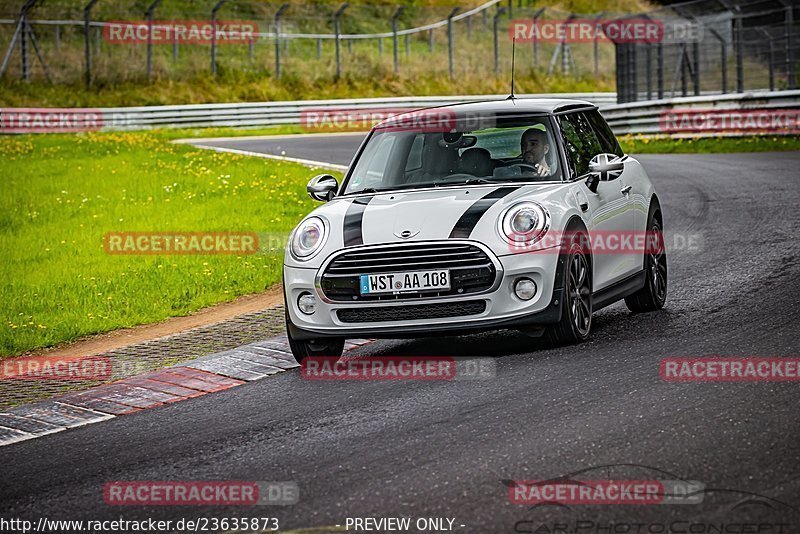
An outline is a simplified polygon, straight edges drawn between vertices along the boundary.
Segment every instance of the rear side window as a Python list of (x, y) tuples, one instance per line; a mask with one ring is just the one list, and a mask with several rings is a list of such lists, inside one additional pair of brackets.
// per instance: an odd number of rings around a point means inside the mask
[(581, 112), (574, 112), (558, 117), (564, 140), (564, 146), (575, 173), (573, 176), (581, 176), (587, 173), (590, 160), (596, 155), (604, 152), (593, 127), (585, 113)]
[(610, 127), (597, 110), (593, 110), (585, 113), (594, 130), (603, 152), (614, 154), (621, 157), (624, 154)]

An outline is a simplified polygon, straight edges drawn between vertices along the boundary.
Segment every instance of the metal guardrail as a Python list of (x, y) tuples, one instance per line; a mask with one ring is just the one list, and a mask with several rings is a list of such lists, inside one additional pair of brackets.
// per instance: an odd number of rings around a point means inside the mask
[[(248, 127), (301, 124), (303, 110), (327, 108), (357, 110), (406, 108), (411, 109), (452, 104), (461, 102), (502, 99), (507, 95), (471, 95), (465, 96), (404, 97), (352, 99), (289, 101), (259, 103), (217, 104), (114, 108), (101, 109), (103, 130), (130, 130), (160, 127), (172, 128), (179, 127)], [(605, 106), (616, 102), (616, 93), (577, 93), (569, 94), (519, 95), (526, 96), (568, 98), (587, 100), (600, 106)]]
[[(303, 124), (304, 115), (311, 111), (320, 112), (354, 112), (362, 117), (368, 116), (369, 109), (386, 116), (405, 110), (452, 104), (461, 102), (503, 99), (506, 95), (471, 95), (461, 96), (404, 97), (327, 100), (314, 100), (248, 103), (183, 105), (92, 109), (0, 109), (0, 133), (23, 133), (44, 124), (38, 131), (71, 131), (49, 126), (48, 119), (57, 126), (62, 116), (92, 116), (92, 126), (76, 130), (138, 130), (158, 128), (217, 127), (252, 127)], [(681, 113), (688, 117), (695, 117), (700, 112), (708, 116), (714, 115), (747, 118), (754, 113), (760, 113), (760, 119), (785, 121), (777, 127), (765, 128), (769, 133), (788, 134), (800, 134), (800, 90), (788, 91), (763, 91), (739, 94), (687, 97), (622, 104), (616, 104), (616, 93), (587, 93), (519, 95), (520, 98), (529, 97), (571, 98), (590, 101), (598, 106), (616, 134), (685, 134), (694, 132), (672, 131), (665, 127), (664, 120), (670, 114)], [(733, 127), (703, 131), (698, 127), (698, 134), (741, 134), (764, 133), (753, 128), (736, 128), (734, 123)], [(370, 125), (365, 121), (365, 129)]]
[[(601, 108), (604, 116), (616, 135), (633, 134), (664, 134), (663, 120), (666, 113), (695, 113), (703, 111), (718, 113), (726, 113), (734, 111), (749, 112), (763, 112), (767, 114), (781, 110), (795, 110), (798, 114), (793, 129), (778, 130), (774, 133), (793, 134), (800, 134), (800, 89), (792, 91), (760, 91), (738, 94), (679, 97), (669, 99), (644, 101), (624, 104), (617, 104)], [(731, 129), (731, 134), (737, 133), (735, 129)]]

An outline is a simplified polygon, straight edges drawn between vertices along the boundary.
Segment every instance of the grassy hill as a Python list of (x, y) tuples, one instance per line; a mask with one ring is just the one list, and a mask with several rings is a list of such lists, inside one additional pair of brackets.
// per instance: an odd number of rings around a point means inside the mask
[[(146, 77), (146, 46), (142, 44), (112, 44), (93, 34), (93, 87), (83, 86), (84, 42), (82, 27), (61, 26), (57, 44), (55, 26), (34, 26), (53, 81), (46, 80), (43, 69), (34, 61), (31, 83), (21, 81), (19, 50), (15, 51), (8, 74), (0, 82), (0, 106), (108, 106), (380, 96), (496, 93), (508, 91), (512, 47), (507, 33), (508, 16), (501, 17), (499, 34), (500, 72), (495, 75), (492, 24), (493, 6), (485, 19), (481, 14), (454, 24), (454, 80), (449, 79), (446, 29), (433, 31), (434, 47), (430, 50), (430, 33), (424, 32), (399, 40), (400, 73), (394, 74), (392, 39), (383, 39), (382, 50), (376, 39), (342, 42), (342, 78), (335, 79), (335, 56), (333, 40), (293, 40), (285, 42), (281, 80), (275, 77), (275, 42), (270, 39), (257, 40), (252, 45), (222, 44), (218, 51), (218, 73), (215, 79), (210, 74), (210, 45), (154, 44), (152, 81)], [(536, 64), (531, 43), (517, 46), (517, 90), (524, 92), (601, 91), (614, 89), (614, 49), (609, 43), (599, 45), (599, 69), (595, 71), (592, 44), (575, 44), (571, 48), (575, 70), (565, 75), (547, 71), (556, 45), (541, 43)], [(514, 18), (529, 18), (539, 7), (546, 7), (547, 18), (563, 18), (569, 13), (619, 13), (640, 11), (649, 7), (641, 0), (521, 2), (513, 0)], [(341, 17), (342, 34), (389, 31), (391, 16), (398, 4), (380, 4), (356, 0)], [(283, 32), (332, 32), (331, 15), (339, 2), (293, 2), (284, 17)], [(257, 22), (260, 31), (272, 31), (272, 19), (279, 3), (233, 0), (224, 6), (217, 17), (222, 20), (245, 20)], [(453, 2), (407, 0), (398, 27), (412, 27), (446, 18)], [(214, 1), (166, 0), (155, 12), (155, 20), (207, 20)], [(128, 3), (99, 2), (92, 14), (96, 20), (142, 20), (150, 0)], [(84, 1), (49, 0), (31, 12), (31, 19), (81, 19)], [(0, 26), (0, 43), (9, 44), (13, 26)], [(17, 3), (0, 7), (0, 17), (14, 17)], [(460, 6), (463, 12), (481, 3), (471, 1)]]

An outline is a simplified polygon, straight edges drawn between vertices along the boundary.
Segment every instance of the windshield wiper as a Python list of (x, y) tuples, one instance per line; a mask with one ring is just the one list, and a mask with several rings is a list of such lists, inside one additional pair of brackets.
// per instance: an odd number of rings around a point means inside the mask
[(434, 185), (438, 187), (444, 185), (459, 185), (482, 184), (493, 184), (497, 182), (495, 180), (491, 180), (484, 178), (471, 178), (461, 181), (453, 181), (435, 182)]
[(472, 179), (468, 179), (463, 182), (465, 185), (474, 184), (489, 184), (496, 183), (496, 181), (495, 180), (491, 180), (484, 178), (474, 178)]
[(348, 194), (358, 194), (367, 193), (367, 194), (371, 193), (375, 193), (380, 192), (376, 189), (374, 188), (366, 188), (356, 191), (349, 192)]

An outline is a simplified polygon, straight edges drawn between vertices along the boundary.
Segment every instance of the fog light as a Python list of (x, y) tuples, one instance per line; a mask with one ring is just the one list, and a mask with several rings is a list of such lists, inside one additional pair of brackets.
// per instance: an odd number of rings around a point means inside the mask
[(535, 295), (537, 291), (537, 287), (534, 281), (528, 278), (519, 278), (515, 283), (514, 287), (514, 291), (517, 297), (522, 300), (526, 301), (532, 299)]
[(316, 299), (311, 293), (305, 292), (298, 297), (298, 307), (303, 314), (310, 315), (314, 313), (317, 305)]

